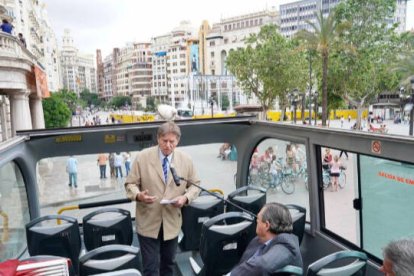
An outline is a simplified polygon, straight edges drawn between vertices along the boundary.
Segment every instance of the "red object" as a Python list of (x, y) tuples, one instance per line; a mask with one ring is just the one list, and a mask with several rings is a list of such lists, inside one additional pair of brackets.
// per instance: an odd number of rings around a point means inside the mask
[(0, 276), (12, 276), (16, 275), (16, 271), (19, 264), (19, 261), (16, 259), (11, 259), (4, 262), (0, 263)]

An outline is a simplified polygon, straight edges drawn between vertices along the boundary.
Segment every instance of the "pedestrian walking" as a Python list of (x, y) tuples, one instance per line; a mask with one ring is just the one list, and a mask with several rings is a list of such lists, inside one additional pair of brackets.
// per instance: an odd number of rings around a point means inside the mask
[(351, 119), (351, 115), (348, 115), (348, 121), (350, 124)]
[(106, 165), (108, 158), (106, 154), (100, 153), (98, 156), (97, 162), (100, 170), (100, 179), (102, 179), (106, 178)]
[(340, 119), (341, 124), (341, 128), (343, 128), (344, 120), (344, 116), (342, 115)]
[(115, 172), (116, 178), (120, 177), (121, 179), (123, 176), (122, 170), (123, 158), (119, 152), (117, 152), (114, 158), (114, 162)]
[(68, 173), (69, 177), (69, 187), (75, 186), (73, 187), (77, 188), (77, 168), (78, 162), (76, 158), (72, 155), (71, 155), (67, 161), (66, 168), (66, 172)]
[(126, 176), (128, 176), (129, 175), (131, 162), (131, 157), (130, 152), (126, 152), (124, 155), (124, 163), (126, 172)]
[(114, 163), (115, 157), (114, 153), (110, 153), (108, 157), (110, 169), (110, 176), (113, 177), (115, 176), (115, 168)]

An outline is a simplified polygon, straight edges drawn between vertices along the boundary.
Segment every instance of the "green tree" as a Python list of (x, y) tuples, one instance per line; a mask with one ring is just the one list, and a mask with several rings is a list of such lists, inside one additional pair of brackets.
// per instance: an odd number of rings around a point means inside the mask
[(398, 77), (397, 73), (390, 73), (390, 64), (394, 63), (403, 45), (401, 38), (395, 31), (396, 25), (390, 26), (386, 19), (393, 18), (396, 2), (395, 0), (349, 0), (341, 2), (337, 7), (336, 16), (339, 21), (348, 23), (349, 29), (345, 32), (341, 33), (340, 38), (346, 44), (353, 45), (354, 51), (348, 51), (338, 52), (335, 58), (338, 59), (336, 68), (342, 77), (339, 79), (344, 98), (354, 105), (358, 107), (358, 115), (357, 126), (360, 127), (361, 123), (362, 110), (375, 96), (384, 91), (392, 91), (398, 87)]
[(230, 105), (230, 103), (228, 95), (224, 94), (222, 94), (221, 97), (221, 102), (222, 110), (227, 110)]
[(322, 125), (326, 127), (327, 114), (328, 110), (328, 68), (329, 62), (330, 52), (334, 44), (336, 39), (339, 26), (335, 18), (335, 11), (332, 12), (325, 18), (321, 9), (317, 15), (317, 22), (312, 22), (308, 21), (307, 23), (311, 26), (312, 32), (305, 30), (298, 33), (297, 37), (305, 40), (307, 44), (306, 48), (315, 50), (319, 52), (321, 59), (322, 71)]
[(297, 51), (297, 41), (287, 39), (278, 33), (276, 25), (266, 25), (261, 28), (260, 32), (256, 35), (251, 35), (246, 42), (246, 48), (241, 48), (230, 52), (226, 62), (229, 70), (237, 79), (243, 89), (248, 96), (255, 95), (259, 101), (263, 109), (263, 118), (265, 118), (267, 110), (273, 106), (277, 97), (282, 106), (286, 106), (287, 101), (286, 96), (286, 92), (296, 88), (303, 89), (306, 85), (306, 71), (304, 68), (305, 59), (302, 53)]
[(156, 103), (156, 98), (151, 96), (146, 98), (146, 107), (145, 111), (150, 112), (156, 112), (157, 102)]
[(43, 100), (42, 105), (43, 103), (43, 109), (46, 128), (58, 128), (67, 127), (71, 118), (72, 113), (70, 109), (58, 93), (52, 93), (50, 97)]
[(99, 99), (97, 94), (95, 93), (91, 93), (86, 87), (80, 94), (80, 99), (84, 101), (85, 102), (87, 106), (92, 106), (90, 105), (98, 106), (101, 104), (101, 100)]
[(411, 84), (410, 82), (413, 77), (414, 79), (414, 34), (410, 32), (407, 32), (402, 34), (401, 38), (405, 45), (395, 64), (391, 68), (391, 72), (397, 72), (401, 78), (400, 84), (406, 88), (405, 91), (409, 92), (411, 88)]
[(67, 90), (68, 89), (62, 89), (57, 92), (53, 93), (51, 93), (55, 96), (60, 98), (69, 108), (72, 113), (74, 113), (75, 112), (77, 107), (80, 103), (80, 102), (75, 92)]
[(123, 107), (123, 106), (127, 105), (131, 105), (131, 98), (127, 96), (115, 96), (117, 97), (113, 97), (110, 103), (112, 105), (117, 108)]

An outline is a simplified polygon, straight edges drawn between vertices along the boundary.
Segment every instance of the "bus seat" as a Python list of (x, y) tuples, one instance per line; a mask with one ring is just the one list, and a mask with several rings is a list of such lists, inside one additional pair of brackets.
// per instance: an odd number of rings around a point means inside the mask
[(303, 274), (303, 270), (301, 267), (290, 265), (288, 265), (284, 267), (271, 274), (271, 276), (297, 276), (302, 276)]
[[(139, 257), (139, 249), (133, 246), (116, 244), (99, 247), (88, 252), (79, 258), (79, 268), (80, 276), (102, 273), (105, 273), (113, 271), (118, 271), (126, 269), (135, 269), (139, 271), (141, 267), (141, 263)], [(117, 257), (112, 257), (104, 259), (103, 260), (102, 255), (106, 256), (111, 255)]]
[[(68, 216), (60, 215), (49, 215), (40, 217), (33, 220), (26, 224), (26, 232), (28, 251), (31, 256), (42, 255), (51, 255), (69, 258), (72, 262), (75, 271), (78, 271), (78, 260), (81, 249), (81, 241), (78, 223), (76, 219)], [(55, 220), (60, 220), (65, 223), (60, 224), (52, 224), (50, 223)]]
[[(202, 263), (201, 265), (196, 262), (194, 258), (190, 257), (190, 262), (194, 272), (198, 275), (222, 275), (228, 273), (239, 261), (244, 251), (248, 244), (255, 235), (255, 222), (253, 217), (247, 214), (239, 212), (232, 212), (228, 213), (225, 213), (212, 218), (203, 224), (200, 245), (200, 255)], [(232, 224), (222, 224), (224, 222), (231, 218), (232, 220), (236, 220), (239, 222)]]
[[(238, 189), (234, 191), (228, 195), (228, 200), (233, 203), (251, 212), (256, 215), (265, 204), (266, 202), (266, 189), (260, 187), (249, 185), (250, 186), (245, 186)], [(242, 211), (229, 204), (227, 204), (226, 209), (227, 212), (235, 211), (237, 212)], [(247, 193), (250, 191), (257, 191), (253, 193)]]
[[(331, 254), (320, 259), (309, 265), (306, 276), (312, 276), (321, 275), (325, 276), (348, 275), (365, 275), (367, 260), (367, 256), (364, 252), (345, 250), (346, 251), (341, 251)], [(337, 265), (340, 260), (348, 260), (348, 261), (345, 265), (343, 261)], [(349, 263), (350, 259), (354, 261)]]
[(126, 269), (122, 270), (103, 273), (96, 274), (93, 276), (141, 276), (142, 274), (136, 269)]
[(299, 241), (299, 245), (301, 244), (303, 237), (305, 229), (306, 215), (306, 208), (296, 205), (292, 204), (288, 204), (286, 205), (285, 205), (289, 210), (291, 214), (292, 218), (293, 225), (293, 229), (292, 233), (296, 235), (297, 236)]
[(203, 223), (211, 218), (223, 213), (224, 211), (224, 201), (217, 198), (207, 193), (202, 192), (199, 197), (192, 202), (188, 205), (182, 208), (182, 212), (183, 222), (182, 229), (184, 236), (180, 243), (180, 248), (184, 251), (194, 250), (192, 251), (199, 250), (201, 231)]
[(84, 243), (87, 250), (89, 251), (101, 246), (115, 244), (131, 245), (133, 240), (133, 231), (130, 212), (128, 210), (117, 208), (103, 208), (90, 213), (83, 218), (83, 227)]

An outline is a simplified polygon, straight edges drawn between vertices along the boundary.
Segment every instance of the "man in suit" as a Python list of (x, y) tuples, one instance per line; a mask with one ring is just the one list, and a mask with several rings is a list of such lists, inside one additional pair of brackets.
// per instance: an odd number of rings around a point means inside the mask
[[(180, 139), (181, 133), (180, 129), (174, 122), (166, 122), (159, 127), (157, 134), (158, 145), (141, 151), (136, 157), (125, 183), (125, 188), (129, 199), (136, 201), (136, 226), (142, 254), (144, 270), (143, 275), (173, 275), (173, 266), (178, 242), (177, 238), (182, 224), (181, 207), (193, 201), (199, 195), (199, 189), (188, 183), (192, 182), (199, 185), (199, 180), (192, 161), (188, 155), (176, 149)], [(173, 179), (170, 170), (172, 164), (179, 176), (190, 181), (177, 186)], [(160, 203), (162, 199), (172, 202), (167, 204)]]
[(274, 273), (287, 265), (292, 265), (300, 267), (303, 265), (299, 245), (298, 238), (292, 232), (293, 229), (292, 220), (289, 210), (283, 205), (278, 203), (268, 203), (258, 212), (256, 231), (257, 236), (251, 241), (243, 254), (239, 263), (231, 272), (231, 276), (258, 275), (266, 275)]

